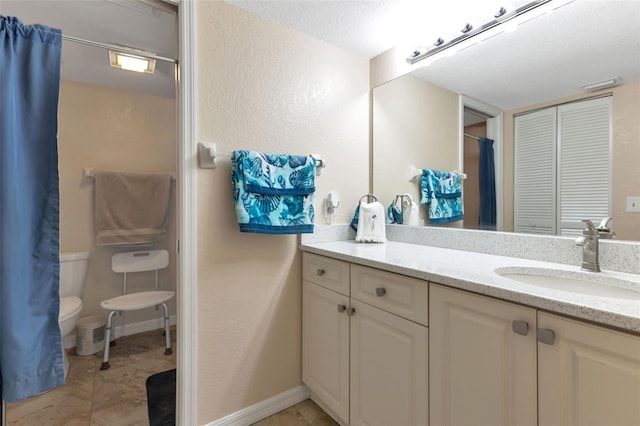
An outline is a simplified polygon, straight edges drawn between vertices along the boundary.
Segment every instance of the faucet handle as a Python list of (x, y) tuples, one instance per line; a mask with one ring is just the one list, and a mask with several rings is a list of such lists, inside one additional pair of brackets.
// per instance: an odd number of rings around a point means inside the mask
[(598, 233), (592, 221), (587, 219), (582, 220), (582, 222), (585, 223), (586, 227), (583, 231), (583, 235), (589, 236), (598, 235)]

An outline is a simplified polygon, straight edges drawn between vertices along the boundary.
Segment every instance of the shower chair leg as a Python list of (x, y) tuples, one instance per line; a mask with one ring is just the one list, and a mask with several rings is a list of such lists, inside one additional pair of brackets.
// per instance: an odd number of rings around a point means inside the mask
[(169, 323), (168, 307), (167, 307), (166, 303), (162, 303), (162, 305), (164, 312), (164, 323), (165, 333), (166, 349), (164, 353), (165, 355), (169, 355), (172, 354), (171, 341)]
[(103, 361), (100, 367), (100, 370), (105, 370), (110, 367), (109, 360), (109, 355), (110, 343), (112, 332), (115, 336), (115, 317), (116, 311), (111, 311), (108, 317), (106, 331), (104, 352)]

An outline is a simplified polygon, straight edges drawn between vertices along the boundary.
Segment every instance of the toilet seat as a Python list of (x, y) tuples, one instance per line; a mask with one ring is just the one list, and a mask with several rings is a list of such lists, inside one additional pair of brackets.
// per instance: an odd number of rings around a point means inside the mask
[(79, 314), (82, 308), (82, 303), (80, 298), (76, 297), (64, 297), (60, 299), (60, 305), (59, 322), (62, 322), (71, 318), (75, 315)]

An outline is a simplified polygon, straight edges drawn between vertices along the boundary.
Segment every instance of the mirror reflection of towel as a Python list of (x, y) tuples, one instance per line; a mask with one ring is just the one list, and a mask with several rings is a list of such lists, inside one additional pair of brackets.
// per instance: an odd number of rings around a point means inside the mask
[(170, 194), (170, 183), (171, 175), (166, 173), (128, 173), (96, 171), (95, 175), (94, 220), (96, 235), (96, 245), (102, 246), (113, 245), (124, 245), (150, 243), (165, 238), (167, 229)]
[(403, 216), (401, 207), (398, 206), (395, 201), (391, 203), (387, 209), (387, 222), (391, 224), (403, 224), (404, 215)]
[(403, 220), (403, 224), (411, 226), (415, 226), (419, 225), (419, 209), (417, 204), (413, 200), (410, 194), (405, 193), (402, 202)]
[(439, 170), (423, 169), (421, 180), (421, 192), (422, 190), (421, 204), (425, 205), (429, 205), (429, 215), (430, 223), (435, 224), (454, 222), (464, 219), (463, 204), (462, 197), (460, 176), (456, 173), (444, 172)]

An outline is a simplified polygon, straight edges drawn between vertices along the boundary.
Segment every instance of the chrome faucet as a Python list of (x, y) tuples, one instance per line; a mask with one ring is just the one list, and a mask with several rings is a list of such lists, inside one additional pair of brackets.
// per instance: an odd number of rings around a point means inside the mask
[(612, 217), (608, 217), (604, 218), (596, 229), (597, 229), (599, 236), (600, 239), (611, 239), (615, 238), (616, 234), (612, 230), (610, 226), (611, 220), (612, 222)]
[(586, 271), (595, 272), (600, 272), (598, 257), (598, 251), (599, 233), (593, 224), (591, 220), (581, 220), (586, 224), (586, 228), (582, 232), (583, 236), (579, 237), (575, 240), (576, 244), (583, 247), (583, 259), (581, 269)]

